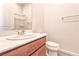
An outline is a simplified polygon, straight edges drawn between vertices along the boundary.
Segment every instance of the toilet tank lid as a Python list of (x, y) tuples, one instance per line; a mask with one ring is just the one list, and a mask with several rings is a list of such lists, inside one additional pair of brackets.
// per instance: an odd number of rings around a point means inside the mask
[(59, 44), (55, 42), (49, 41), (48, 42), (47, 40), (46, 45), (55, 47), (59, 47)]

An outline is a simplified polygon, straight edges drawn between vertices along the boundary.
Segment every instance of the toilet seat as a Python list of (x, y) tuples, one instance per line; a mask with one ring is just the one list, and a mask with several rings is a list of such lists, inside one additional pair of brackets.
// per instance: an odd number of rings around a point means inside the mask
[(54, 47), (59, 47), (59, 44), (56, 43), (51, 41), (47, 41), (46, 44), (47, 46)]
[(57, 51), (59, 48), (59, 44), (56, 43), (51, 41), (47, 41), (46, 43), (46, 47), (50, 50)]

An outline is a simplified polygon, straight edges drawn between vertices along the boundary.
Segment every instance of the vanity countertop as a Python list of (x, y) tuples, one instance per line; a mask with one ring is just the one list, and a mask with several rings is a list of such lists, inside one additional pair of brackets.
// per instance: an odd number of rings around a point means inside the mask
[(31, 33), (34, 34), (39, 34), (37, 36), (32, 38), (21, 40), (8, 40), (5, 38), (13, 37), (17, 36), (15, 35), (8, 36), (0, 37), (0, 53), (4, 52), (17, 47), (22, 45), (33, 41), (38, 39), (39, 38), (46, 36), (46, 34), (44, 33), (40, 34), (42, 33)]

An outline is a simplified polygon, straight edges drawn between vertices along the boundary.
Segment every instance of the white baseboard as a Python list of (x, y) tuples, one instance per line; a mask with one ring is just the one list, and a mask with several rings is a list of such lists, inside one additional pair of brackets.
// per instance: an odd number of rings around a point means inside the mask
[(79, 54), (74, 52), (68, 51), (63, 49), (59, 49), (58, 53), (60, 57), (61, 56), (79, 56)]

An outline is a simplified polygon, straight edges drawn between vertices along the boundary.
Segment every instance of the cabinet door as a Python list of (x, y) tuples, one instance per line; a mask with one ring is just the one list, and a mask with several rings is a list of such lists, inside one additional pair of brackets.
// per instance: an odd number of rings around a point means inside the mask
[(33, 54), (30, 56), (46, 56), (46, 46), (45, 45), (43, 46)]
[(45, 44), (45, 37), (44, 37), (42, 38), (41, 38), (28, 44), (26, 44), (20, 47), (16, 48), (11, 51), (10, 51), (7, 53), (3, 54), (3, 56), (27, 56), (32, 54), (33, 53), (43, 45)]

